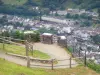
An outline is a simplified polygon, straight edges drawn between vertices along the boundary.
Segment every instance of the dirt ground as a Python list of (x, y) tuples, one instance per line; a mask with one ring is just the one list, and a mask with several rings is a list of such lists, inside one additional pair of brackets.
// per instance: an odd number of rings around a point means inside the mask
[[(34, 49), (37, 50), (41, 51), (42, 52), (46, 53), (51, 56), (51, 59), (55, 59), (59, 60), (57, 65), (69, 65), (67, 66), (63, 66), (63, 68), (69, 67), (70, 61), (65, 59), (69, 59), (70, 57), (70, 56), (65, 49), (55, 44), (52, 45), (40, 43), (35, 43), (34, 45)], [(72, 60), (72, 64), (76, 64), (74, 65), (72, 66), (74, 66), (78, 65), (77, 64), (74, 60)], [(61, 61), (60, 62), (60, 60), (61, 60)], [(61, 67), (60, 66), (60, 68), (61, 68)]]
[[(56, 59), (57, 61), (58, 59), (57, 64), (54, 64), (54, 68), (69, 68), (70, 66), (70, 59), (69, 61), (70, 56), (67, 52), (67, 51), (63, 49), (65, 48), (62, 48), (59, 46), (55, 44), (51, 45), (39, 43), (35, 43), (34, 45), (34, 49), (37, 50), (41, 51), (42, 52), (46, 53), (51, 56), (51, 59)], [(13, 63), (19, 64), (25, 66), (26, 66), (27, 62), (28, 61), (17, 57), (15, 57), (11, 56), (4, 53), (0, 52), (0, 58), (5, 58), (3, 59), (7, 60), (11, 62), (15, 62)], [(30, 62), (34, 65), (41, 65), (44, 66), (42, 65), (46, 66), (51, 66), (51, 64), (47, 65), (49, 64), (44, 64), (32, 62)], [(75, 60), (72, 60), (71, 64), (75, 64), (73, 65), (71, 66), (74, 67), (78, 65)], [(48, 68), (46, 67), (41, 67), (39, 66), (39, 68)], [(32, 66), (34, 67), (36, 66)], [(52, 67), (48, 67), (50, 68)]]

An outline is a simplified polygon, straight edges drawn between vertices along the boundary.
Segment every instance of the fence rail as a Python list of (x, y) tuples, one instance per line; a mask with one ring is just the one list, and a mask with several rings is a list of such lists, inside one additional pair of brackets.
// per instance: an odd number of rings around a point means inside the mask
[(75, 65), (77, 65), (77, 63), (73, 63), (72, 60), (73, 62), (73, 58), (66, 59), (58, 60), (56, 59), (57, 62), (58, 62), (68, 61), (64, 64), (61, 64), (57, 63), (57, 64), (53, 61), (56, 61), (53, 59), (49, 60), (52, 62), (49, 64), (41, 64), (35, 65), (37, 64), (32, 64), (31, 59), (30, 61), (30, 57), (28, 57), (27, 60), (27, 67), (42, 67), (51, 68), (52, 70), (56, 68), (59, 68), (64, 67), (69, 68), (67, 67), (71, 68)]
[[(71, 68), (74, 66), (72, 65), (77, 65), (77, 63), (73, 63), (73, 60), (78, 61), (78, 63), (80, 63), (86, 65), (86, 59), (82, 57), (73, 58), (71, 57), (65, 59), (61, 59), (57, 60), (58, 59), (54, 60), (56, 59), (47, 60), (43, 60), (35, 59), (37, 60), (33, 59), (33, 61), (29, 56), (28, 54), (30, 53), (28, 52), (32, 50), (33, 53), (33, 45), (28, 42), (25, 40), (16, 39), (8, 37), (0, 37), (1, 43), (0, 44), (3, 44), (1, 45), (3, 50), (8, 51), (4, 49), (8, 49), (6, 48), (6, 44), (9, 43), (9, 45), (12, 45), (12, 46), (8, 46), (12, 49), (20, 51), (19, 50), (19, 49), (12, 47), (14, 46), (13, 45), (20, 46), (22, 47), (23, 45), (25, 49), (24, 53), (25, 51), (25, 54), (27, 62), (27, 67), (34, 67), (32, 66), (41, 67), (48, 67), (52, 69), (52, 70), (56, 67), (67, 67)], [(36, 62), (41, 63), (41, 65), (32, 64), (32, 62)], [(65, 61), (67, 62), (63, 64), (59, 64), (59, 62), (63, 62)], [(22, 41), (25, 43), (23, 44), (17, 42), (21, 42)], [(46, 65), (42, 64), (45, 63)], [(47, 65), (48, 63), (50, 65)]]

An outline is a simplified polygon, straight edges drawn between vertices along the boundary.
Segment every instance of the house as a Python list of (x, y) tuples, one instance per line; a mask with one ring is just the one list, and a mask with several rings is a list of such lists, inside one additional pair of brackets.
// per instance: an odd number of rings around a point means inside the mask
[(52, 11), (49, 13), (55, 15), (57, 13), (59, 15), (66, 15), (67, 13), (67, 11), (65, 10), (60, 10), (56, 11), (53, 11), (52, 13)]
[(65, 36), (59, 36), (58, 39), (57, 43), (59, 43), (57, 44), (63, 47), (66, 47), (67, 45), (67, 40)]
[(49, 44), (53, 44), (53, 34), (49, 33), (42, 33), (44, 34), (40, 35), (40, 40), (42, 43)]
[(81, 13), (80, 12), (80, 10), (78, 9), (72, 9), (70, 8), (66, 11), (69, 13), (73, 15)]
[(67, 11), (65, 9), (64, 11), (58, 10), (57, 13), (59, 15), (66, 15), (67, 13)]
[(71, 27), (63, 27), (63, 29), (62, 30), (66, 33), (71, 34), (73, 30), (73, 28)]

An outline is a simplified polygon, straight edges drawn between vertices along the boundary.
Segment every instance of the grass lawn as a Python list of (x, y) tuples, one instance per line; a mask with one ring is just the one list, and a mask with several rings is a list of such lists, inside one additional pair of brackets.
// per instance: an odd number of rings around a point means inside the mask
[(18, 5), (22, 5), (26, 3), (28, 1), (26, 0), (2, 0), (4, 3), (5, 4)]
[[(16, 54), (23, 55), (25, 56), (26, 52), (25, 54), (26, 49), (23, 47), (15, 45), (7, 44), (5, 44), (5, 51)], [(34, 50), (33, 52), (33, 56), (31, 52), (30, 51), (29, 55), (34, 57), (35, 58), (46, 59), (50, 59), (50, 56), (44, 53), (37, 50)], [(1, 51), (3, 46), (1, 45), (4, 45), (0, 43), (0, 47)]]
[(63, 69), (51, 70), (45, 69), (33, 68), (33, 69), (21, 66), (22, 65), (17, 65), (13, 63), (7, 61), (3, 59), (0, 59), (0, 75), (100, 75), (100, 74), (98, 74), (90, 69), (82, 66), (79, 66), (75, 68), (67, 69)]

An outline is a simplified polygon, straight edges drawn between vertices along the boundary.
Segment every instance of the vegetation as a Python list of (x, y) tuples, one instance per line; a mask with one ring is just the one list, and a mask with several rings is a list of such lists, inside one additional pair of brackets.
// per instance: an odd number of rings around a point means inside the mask
[(79, 14), (71, 15), (69, 12), (66, 16), (66, 18), (75, 19), (81, 19), (92, 20), (92, 17), (87, 15), (88, 14), (84, 14), (84, 13), (80, 15)]
[(1, 1), (5, 4), (18, 5), (22, 5), (26, 3), (28, 1), (26, 0), (3, 0)]
[(100, 75), (90, 69), (82, 66), (79, 66), (75, 68), (67, 69), (62, 69), (52, 70), (44, 69), (34, 68), (32, 69), (24, 67), (20, 65), (17, 65), (13, 63), (7, 61), (3, 59), (0, 59), (0, 75)]
[(1, 18), (0, 19), (1, 26), (3, 24), (4, 25), (8, 23), (8, 21), (6, 16), (4, 16)]
[[(5, 44), (5, 51), (8, 52), (16, 54), (23, 55), (25, 56), (26, 52), (25, 54), (26, 50), (24, 47), (23, 47), (15, 45), (9, 44)], [(50, 56), (37, 50), (34, 50), (33, 54), (33, 56), (31, 51), (29, 54), (29, 55), (34, 57), (35, 58), (48, 59), (50, 58)], [(1, 42), (0, 44), (0, 48), (2, 51), (3, 47), (3, 44)]]
[[(40, 36), (39, 32), (35, 31), (30, 31), (34, 33), (31, 34), (23, 34), (25, 33), (22, 31), (17, 31), (19, 30), (10, 32), (6, 31), (1, 34), (2, 36), (15, 38), (15, 39), (28, 40), (29, 36), (30, 35), (31, 36), (30, 41), (33, 42), (39, 42), (40, 41), (40, 37), (39, 34)], [(27, 31), (26, 30), (26, 32), (27, 32)]]
[[(84, 8), (88, 10), (96, 9), (100, 8), (100, 1), (98, 0), (87, 0), (89, 1), (85, 0), (0, 0), (0, 6), (1, 4), (0, 9), (0, 13), (10, 14), (14, 15), (18, 15), (31, 16), (35, 16), (40, 15), (35, 11), (34, 11), (31, 9), (33, 5), (34, 6), (38, 6), (42, 8), (48, 8), (52, 11), (60, 9), (66, 9), (66, 6), (68, 8), (72, 7), (73, 8)], [(24, 12), (25, 11), (27, 12)]]
[(30, 16), (37, 16), (39, 14), (38, 11), (30, 9), (30, 7), (26, 6), (22, 5), (24, 6), (20, 6), (10, 5), (3, 5), (1, 6), (0, 7), (0, 13), (8, 14), (13, 15), (17, 15)]
[(94, 35), (96, 36), (91, 36), (91, 37), (95, 43), (100, 45), (100, 35)]
[(0, 5), (3, 5), (3, 2), (0, 0)]
[(87, 66), (97, 72), (100, 73), (100, 65), (99, 64), (95, 64), (92, 60), (91, 64), (90, 62), (87, 62)]
[(40, 28), (38, 31), (38, 32), (43, 33), (49, 33), (56, 34), (58, 32), (53, 28), (48, 29), (44, 28)]
[(65, 6), (68, 8), (80, 8), (84, 9), (84, 8), (88, 10), (96, 9), (100, 8), (100, 4), (99, 6), (100, 2), (100, 0), (67, 0), (66, 4), (67, 3)]
[(71, 56), (72, 56), (73, 49), (71, 48), (73, 47), (69, 47), (65, 48), (66, 52)]
[(99, 16), (99, 20), (100, 18), (100, 7), (98, 10)]
[(70, 46), (68, 47), (67, 47), (69, 52), (72, 53), (73, 52), (73, 48)]

